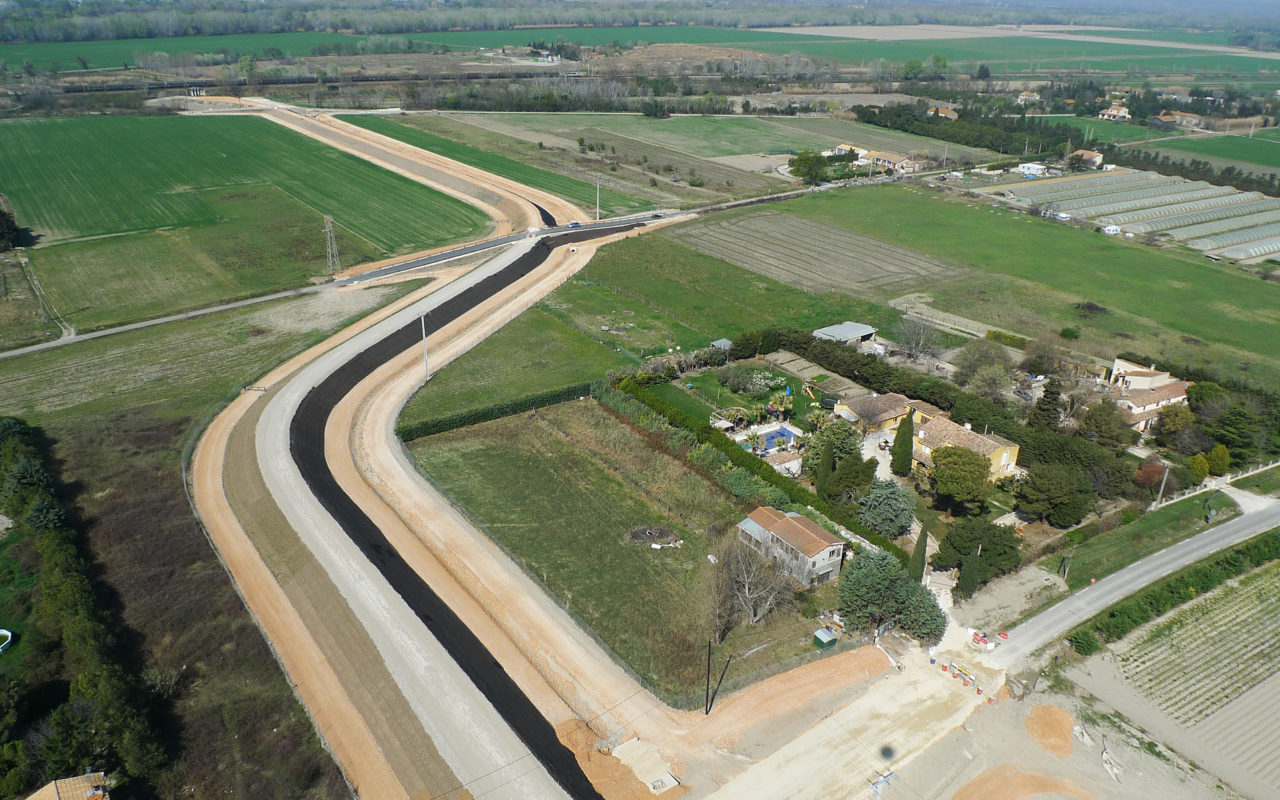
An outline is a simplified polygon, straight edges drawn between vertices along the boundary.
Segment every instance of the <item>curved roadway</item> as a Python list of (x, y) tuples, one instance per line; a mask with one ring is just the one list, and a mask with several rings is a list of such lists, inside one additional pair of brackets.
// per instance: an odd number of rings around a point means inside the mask
[(540, 266), (554, 247), (634, 227), (636, 223), (613, 223), (531, 240), (328, 352), (297, 374), (267, 405), (256, 433), (259, 468), (290, 524), (329, 573), (359, 617), (380, 621), (369, 630), (383, 660), (405, 689), (407, 699), (446, 759), (473, 794), (486, 796), (599, 798), (571, 752), (558, 741), (553, 729), (481, 642), (392, 547), (376, 526), (339, 486), (324, 457), (324, 429), (333, 407), (365, 377), (382, 364), (421, 343), (423, 314), (430, 334)]

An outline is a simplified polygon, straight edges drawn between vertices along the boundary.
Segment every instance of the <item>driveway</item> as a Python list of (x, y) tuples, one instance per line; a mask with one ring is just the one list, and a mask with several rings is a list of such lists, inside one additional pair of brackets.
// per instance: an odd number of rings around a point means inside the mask
[(889, 430), (869, 434), (863, 438), (861, 454), (864, 459), (876, 458), (878, 464), (875, 477), (881, 480), (892, 480), (892, 473), (890, 467), (891, 455), (888, 449), (880, 449), (881, 442), (887, 442), (891, 445), (896, 432)]

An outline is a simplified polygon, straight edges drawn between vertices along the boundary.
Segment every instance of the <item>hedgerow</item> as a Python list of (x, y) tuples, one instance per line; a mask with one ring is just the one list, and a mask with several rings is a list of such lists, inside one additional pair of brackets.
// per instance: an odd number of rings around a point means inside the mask
[(488, 406), (471, 409), (440, 418), (398, 426), (396, 432), (401, 440), (408, 441), (468, 426), (490, 421), (537, 408), (553, 405), (588, 395), (591, 383), (579, 383), (510, 400)]

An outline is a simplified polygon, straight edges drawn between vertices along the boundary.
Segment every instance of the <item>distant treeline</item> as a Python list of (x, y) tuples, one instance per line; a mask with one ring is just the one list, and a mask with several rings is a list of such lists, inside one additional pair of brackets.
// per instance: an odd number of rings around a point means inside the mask
[(485, 111), (524, 111), (547, 112), (583, 111), (604, 112), (640, 112), (652, 116), (675, 114), (717, 114), (732, 113), (732, 106), (724, 96), (712, 94), (657, 99), (650, 97), (632, 82), (608, 79), (586, 79), (548, 78), (516, 83), (507, 79), (468, 82), (465, 86), (444, 83), (412, 84), (401, 93), (404, 108)]
[(748, 28), (799, 25), (879, 25), (930, 24), (981, 25), (1028, 23), (1104, 24), (1163, 28), (1207, 26), (1220, 30), (1259, 31), (1275, 11), (1270, 0), (1234, 0), (1227, 5), (1195, 6), (1175, 0), (1120, 1), (1093, 8), (1051, 8), (1036, 2), (966, 8), (956, 4), (908, 3), (874, 0), (857, 9), (826, 2), (787, 2), (764, 0), (709, 4), (696, 0), (673, 0), (661, 3), (631, 0), (470, 0), (463, 4), (442, 4), (435, 0), (404, 0), (391, 5), (382, 0), (278, 0), (250, 5), (240, 0), (149, 0), (144, 11), (132, 0), (83, 0), (77, 3), (40, 0), (11, 0), (0, 5), (0, 41), (76, 41), (302, 31), (351, 31), (365, 35), (563, 25), (626, 26), (674, 24)]
[(852, 108), (860, 121), (883, 127), (1001, 153), (1037, 155), (1053, 153), (1060, 154), (1062, 146), (1072, 139), (1081, 140), (1080, 131), (1068, 125), (1036, 117), (987, 114), (980, 109), (958, 109), (959, 118), (954, 120), (928, 115), (925, 103), (919, 102), (913, 105), (896, 105), (880, 108), (861, 106)]
[(1125, 148), (1110, 143), (1100, 147), (1107, 162), (1123, 166), (1155, 171), (1167, 175), (1176, 175), (1192, 180), (1200, 180), (1219, 185), (1229, 185), (1244, 191), (1257, 191), (1271, 196), (1280, 197), (1280, 177), (1276, 173), (1262, 174), (1244, 172), (1233, 166), (1219, 168), (1207, 161), (1194, 158), (1174, 159), (1167, 154), (1135, 148)]

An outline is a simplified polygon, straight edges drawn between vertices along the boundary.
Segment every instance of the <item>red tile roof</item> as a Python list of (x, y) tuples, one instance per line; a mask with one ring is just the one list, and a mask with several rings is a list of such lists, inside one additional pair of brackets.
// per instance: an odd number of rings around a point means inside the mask
[(790, 516), (776, 508), (766, 506), (757, 508), (748, 515), (749, 518), (771, 533), (777, 536), (807, 557), (812, 558), (830, 546), (842, 543), (839, 539), (808, 518), (801, 516)]

